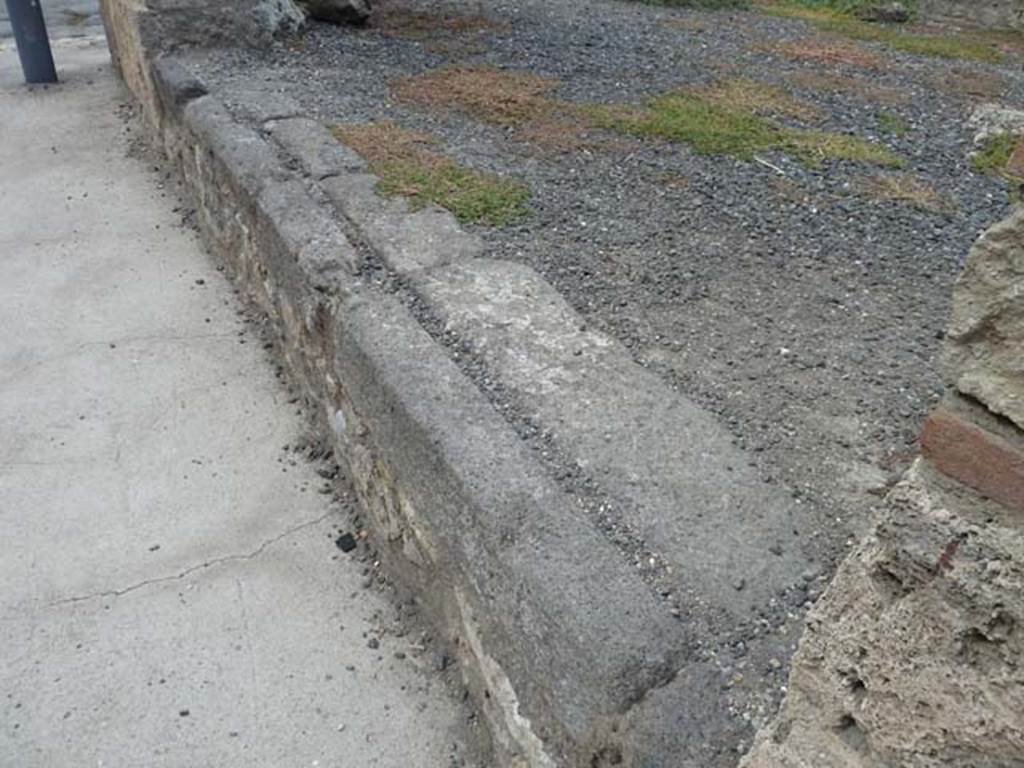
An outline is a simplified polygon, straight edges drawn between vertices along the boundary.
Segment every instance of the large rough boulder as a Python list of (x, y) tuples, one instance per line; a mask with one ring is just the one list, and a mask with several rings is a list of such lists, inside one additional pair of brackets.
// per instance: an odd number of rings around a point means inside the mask
[(138, 18), (138, 32), (145, 47), (151, 50), (169, 53), (181, 47), (222, 47), (240, 45), (260, 47), (270, 44), (274, 40), (297, 32), (305, 25), (306, 15), (293, 0), (132, 0), (133, 13), (123, 12), (116, 14), (104, 9), (104, 17), (108, 30), (131, 30), (133, 19)]
[(361, 25), (367, 21), (371, 11), (370, 0), (298, 0), (311, 18), (337, 24), (350, 24)]
[(904, 23), (910, 20), (910, 11), (903, 2), (893, 1), (895, 2), (880, 2), (868, 4), (859, 8), (856, 15), (862, 20), (881, 23)]
[(1012, 28), (1021, 29), (1024, 25), (1024, 4), (1019, 0), (918, 0), (916, 5), (917, 15), (924, 20), (948, 21), (964, 25), (1000, 28)]
[(291, 0), (259, 0), (252, 10), (253, 17), (258, 28), (273, 37), (278, 37), (295, 33), (301, 30), (306, 22), (306, 17), (303, 11)]
[(921, 461), (894, 490), (874, 530), (844, 562), (827, 592), (808, 618), (805, 634), (793, 663), (786, 703), (773, 724), (761, 732), (741, 768), (1004, 768), (1024, 765), (1024, 628), (1024, 537), (1015, 515), (943, 479)]
[(969, 255), (965, 268), (954, 289), (953, 314), (944, 361), (947, 380), (953, 388), (983, 403), (988, 409), (1009, 419), (1024, 430), (1024, 208), (1020, 208), (1007, 219), (988, 230), (977, 242)]

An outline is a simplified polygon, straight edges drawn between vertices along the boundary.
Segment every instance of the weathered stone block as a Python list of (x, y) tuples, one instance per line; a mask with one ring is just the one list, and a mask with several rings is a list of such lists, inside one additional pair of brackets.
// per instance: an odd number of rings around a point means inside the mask
[(1024, 428), (1024, 207), (984, 233), (974, 246), (954, 290), (953, 311), (944, 362), (947, 381), (958, 391), (978, 400), (992, 411), (1008, 418), (1020, 428)]
[(1005, 525), (1006, 515), (994, 504), (948, 483), (920, 461), (893, 491), (873, 531), (844, 562), (829, 589), (808, 618), (806, 631), (794, 661), (786, 704), (773, 725), (763, 731), (741, 768), (966, 768), (1007, 768), (1024, 764), (1024, 673), (1020, 662), (1024, 649), (1024, 537), (1015, 525)]
[(479, 236), (464, 231), (450, 212), (432, 204), (413, 212), (403, 198), (382, 198), (376, 191), (378, 180), (374, 175), (362, 173), (336, 175), (324, 180), (321, 186), (327, 196), (359, 231), (365, 242), (389, 268), (403, 275), (422, 269), (473, 258), (481, 254), (484, 246)]
[(1024, 5), (1018, 0), (920, 0), (917, 7), (919, 17), (931, 20), (946, 20), (978, 26), (1004, 28), (1008, 27), (1020, 29), (1024, 24)]

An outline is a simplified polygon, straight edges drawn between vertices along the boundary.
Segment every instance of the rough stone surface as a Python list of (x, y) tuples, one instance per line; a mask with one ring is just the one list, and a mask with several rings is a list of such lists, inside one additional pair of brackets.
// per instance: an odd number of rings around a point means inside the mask
[[(704, 604), (713, 604), (738, 621), (795, 583), (807, 566), (795, 530), (802, 528), (799, 504), (758, 480), (720, 425), (704, 412), (669, 391), (661, 381), (635, 364), (620, 346), (602, 333), (584, 329), (583, 319), (531, 268), (509, 262), (481, 260), (415, 275), (414, 285), (448, 329), (467, 341), (505, 385), (514, 391), (525, 413), (549, 430), (554, 440), (611, 496), (621, 518), (674, 571), (673, 582)], [(748, 585), (740, 591), (721, 586), (742, 579)], [(748, 535), (753, 528), (760, 532), (756, 540)], [(768, 551), (777, 546), (782, 556)]]
[[(351, 158), (304, 144), (325, 139), (282, 101), (262, 103), (257, 89), (249, 89), (234, 105), (196, 94), (186, 106), (152, 110), (166, 149), (198, 192), (200, 222), (209, 241), (232, 262), (236, 278), (278, 328), (283, 358), (323, 413), (367, 511), (380, 553), (453, 642), (469, 687), (496, 732), (500, 762), (538, 766), (667, 765), (705, 768), (733, 765), (754, 723), (770, 715), (784, 677), (793, 627), (808, 596), (794, 584), (815, 579), (812, 562), (798, 575), (791, 567), (804, 556), (802, 516), (783, 494), (757, 484), (744, 455), (706, 415), (672, 395), (606, 337), (587, 330), (554, 291), (530, 272), (479, 260), (480, 245), (437, 208), (413, 212), (401, 201), (383, 201), (374, 191), (376, 180)], [(319, 204), (305, 186), (317, 187), (344, 215), (354, 243), (388, 269), (367, 271), (357, 257), (338, 259), (333, 273), (300, 256), (303, 235), (283, 220), (291, 205)], [(865, 614), (829, 613), (830, 623), (852, 633), (880, 625), (884, 633), (876, 673), (883, 700), (918, 701), (906, 671), (886, 682), (887, 664), (913, 664), (890, 656), (896, 617), (856, 601), (872, 596), (854, 584), (851, 593), (835, 593)], [(913, 526), (879, 532), (878, 541), (892, 541), (893, 579), (907, 584), (936, 543), (940, 573), (964, 545), (920, 514)], [(432, 322), (467, 343), (480, 388), (469, 383), (461, 348), (441, 347), (387, 291), (393, 290), (433, 332)], [(865, 753), (861, 714), (841, 711), (835, 722), (851, 760)], [(883, 705), (877, 712), (870, 749), (888, 755), (896, 732)], [(992, 595), (969, 595), (962, 623), (998, 635), (967, 609), (993, 604)], [(944, 721), (946, 752), (965, 749), (962, 724)], [(516, 419), (499, 417), (498, 388), (515, 403)], [(817, 695), (797, 673), (793, 701)], [(531, 425), (550, 443), (522, 439), (513, 429)], [(235, 108), (257, 125), (238, 126)], [(282, 165), (279, 148), (298, 161)], [(922, 751), (912, 743), (903, 752), (913, 757)]]
[(258, 0), (251, 11), (257, 28), (263, 30), (272, 37), (278, 37), (297, 33), (305, 26), (306, 17), (301, 8), (291, 0)]
[(205, 2), (198, 0), (140, 0), (120, 6), (116, 14), (109, 13), (110, 4), (100, 3), (115, 59), (127, 50), (114, 41), (118, 39), (134, 39), (151, 52), (166, 52), (189, 46), (249, 45), (259, 48), (267, 45), (275, 39), (297, 33), (305, 23), (305, 15), (293, 0), (240, 0)]
[(918, 10), (921, 16), (927, 19), (950, 20), (969, 24), (1000, 28), (1021, 28), (1024, 24), (1024, 4), (1019, 0), (919, 0)]
[(403, 198), (382, 199), (375, 191), (378, 180), (373, 174), (352, 174), (341, 174), (324, 179), (321, 184), (323, 190), (345, 216), (357, 226), (366, 242), (389, 268), (400, 274), (408, 274), (417, 270), (476, 257), (482, 252), (483, 246), (479, 237), (463, 231), (452, 214), (432, 204), (413, 212)]
[(342, 174), (364, 173), (366, 169), (365, 162), (353, 151), (333, 138), (329, 130), (321, 123), (305, 117), (298, 117), (291, 119), (269, 121), (265, 127), (273, 139), (291, 156), (299, 161), (307, 174), (318, 181)]
[[(556, 472), (573, 478), (573, 487), (589, 489), (592, 515), (628, 558), (636, 562), (708, 655), (686, 660), (673, 684), (662, 689), (631, 720), (631, 765), (644, 765), (653, 743), (675, 744), (669, 753), (686, 765), (729, 765), (745, 727), (728, 714), (739, 711), (754, 719), (763, 718), (774, 709), (775, 675), (764, 671), (788, 658), (790, 638), (785, 630), (762, 635), (756, 627), (762, 619), (777, 630), (785, 606), (804, 602), (806, 585), (801, 576), (811, 565), (799, 535), (807, 529), (799, 504), (758, 480), (718, 423), (634, 363), (619, 345), (601, 333), (580, 329), (584, 322), (534, 270), (513, 263), (481, 260), (418, 273), (411, 278), (420, 296), (436, 317), (486, 364), (488, 373), (503, 384), (526, 420), (542, 426), (552, 451), (566, 457)], [(742, 669), (739, 682), (729, 682)]]
[(910, 12), (903, 2), (880, 2), (858, 8), (857, 16), (863, 20), (884, 23), (904, 23), (910, 19)]
[[(1006, 213), (1006, 183), (973, 170), (968, 162), (971, 134), (958, 119), (981, 91), (1008, 104), (1019, 103), (1024, 81), (1011, 53), (1003, 65), (977, 65), (868, 46), (886, 61), (872, 71), (787, 58), (780, 50), (805, 39), (827, 47), (834, 42), (799, 20), (778, 19), (753, 10), (716, 15), (675, 4), (582, 0), (520, 0), (509, 2), (390, 0), (367, 30), (312, 24), (302, 44), (258, 52), (223, 49), (198, 52), (189, 60), (210, 84), (226, 92), (253, 84), (287, 93), (324, 124), (386, 121), (435, 136), (438, 151), (466, 166), (514, 179), (530, 187), (529, 215), (501, 227), (469, 226), (484, 239), (486, 256), (529, 265), (547, 280), (588, 323), (623, 345), (633, 360), (721, 421), (765, 481), (794, 496), (818, 518), (808, 539), (831, 548), (825, 572), (847, 552), (846, 541), (867, 531), (880, 498), (910, 462), (924, 418), (941, 396), (941, 377), (934, 362), (947, 321), (951, 286), (976, 235)], [(550, 81), (545, 96), (571, 105), (637, 103), (670, 89), (748, 78), (784, 89), (819, 116), (807, 125), (878, 141), (908, 161), (899, 175), (857, 163), (827, 161), (812, 168), (781, 152), (758, 156), (779, 168), (696, 153), (679, 144), (614, 137), (576, 120), (506, 124), (450, 103), (441, 92), (407, 101), (395, 84), (439, 68), (463, 66), (533, 73)], [(859, 185), (911, 177), (933, 189), (942, 212), (921, 210), (916, 202), (881, 200)], [(913, 130), (893, 134), (885, 124), (896, 114)]]
[(988, 230), (975, 244), (954, 290), (953, 315), (949, 330), (944, 364), (947, 380), (955, 389), (980, 401), (991, 410), (1008, 418), (1019, 427), (1024, 428), (1024, 209), (1018, 209), (1012, 216)]
[(944, 487), (942, 478), (920, 461), (894, 490), (873, 532), (842, 565), (833, 583), (807, 620), (807, 629), (794, 662), (786, 704), (773, 726), (762, 733), (742, 768), (881, 768), (898, 765), (907, 768), (1015, 768), (1024, 764), (1024, 670), (1020, 663), (1024, 648), (1024, 535), (1004, 509), (960, 488)]
[(888, 498), (872, 532), (845, 561), (822, 600), (808, 617), (806, 631), (793, 662), (786, 704), (771, 727), (763, 730), (742, 768), (808, 768), (819, 765), (866, 768), (896, 765), (912, 768), (1003, 768), (1024, 766), (1024, 672), (1019, 662), (1024, 647), (1022, 581), (1024, 577), (1024, 433), (1020, 428), (1022, 313), (1021, 227), (1024, 220), (1020, 211), (984, 234), (972, 251), (955, 293), (953, 319), (947, 339), (946, 368), (954, 389), (927, 421), (921, 439), (923, 455)]

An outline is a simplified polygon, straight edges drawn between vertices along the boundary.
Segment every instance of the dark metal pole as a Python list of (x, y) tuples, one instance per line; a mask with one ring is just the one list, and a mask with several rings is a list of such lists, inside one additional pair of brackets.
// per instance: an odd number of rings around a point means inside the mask
[(24, 75), (27, 83), (57, 83), (57, 76), (41, 6), (39, 0), (6, 0), (7, 9)]

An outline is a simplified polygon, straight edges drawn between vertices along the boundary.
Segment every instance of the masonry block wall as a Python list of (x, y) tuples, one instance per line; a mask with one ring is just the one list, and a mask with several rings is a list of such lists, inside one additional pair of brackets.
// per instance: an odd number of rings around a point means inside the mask
[(953, 316), (946, 342), (944, 365), (949, 392), (923, 428), (921, 457), (891, 493), (871, 533), (844, 561), (828, 591), (813, 611), (792, 668), (786, 702), (777, 718), (760, 733), (742, 768), (873, 768), (881, 766), (1003, 768), (1024, 765), (1024, 330), (1024, 209), (985, 232), (973, 249), (955, 289)]

